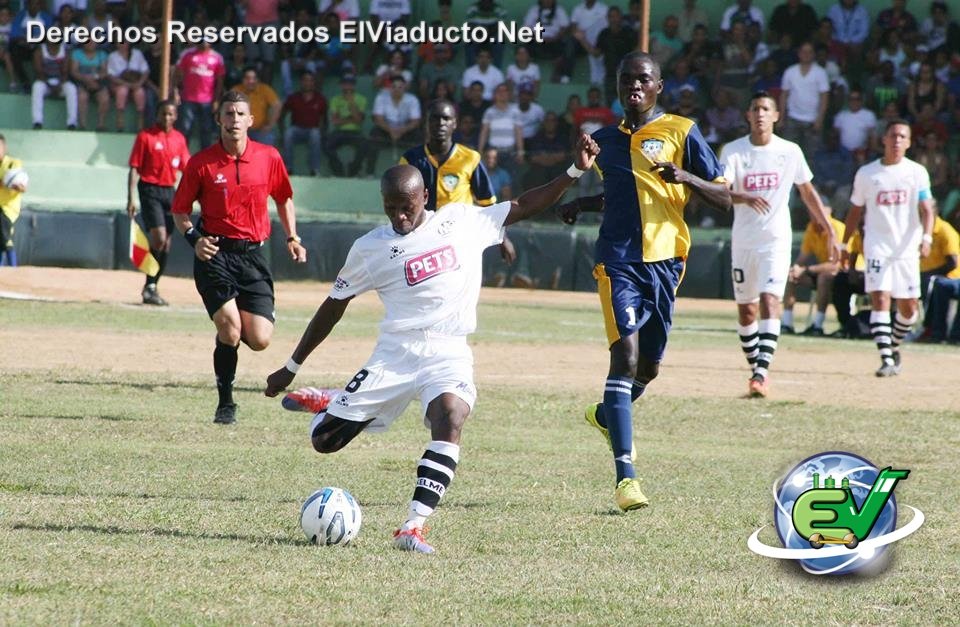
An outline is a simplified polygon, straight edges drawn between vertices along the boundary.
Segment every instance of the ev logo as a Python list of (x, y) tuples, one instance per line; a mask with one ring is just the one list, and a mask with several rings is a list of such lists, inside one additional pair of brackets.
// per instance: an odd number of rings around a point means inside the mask
[(755, 531), (748, 540), (748, 549), (760, 555), (773, 558), (797, 560), (805, 571), (812, 574), (849, 574), (873, 565), (881, 569), (885, 563), (879, 560), (888, 545), (915, 532), (925, 521), (921, 511), (908, 505), (903, 506), (914, 514), (906, 525), (897, 528), (898, 508), (893, 489), (909, 476), (910, 470), (887, 467), (881, 470), (864, 458), (851, 453), (832, 451), (815, 455), (799, 463), (774, 485), (774, 525), (783, 548), (767, 545), (758, 538), (764, 527)]

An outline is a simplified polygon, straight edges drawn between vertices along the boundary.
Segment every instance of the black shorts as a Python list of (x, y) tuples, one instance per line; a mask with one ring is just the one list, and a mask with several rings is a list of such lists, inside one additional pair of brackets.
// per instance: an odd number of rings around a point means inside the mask
[(7, 215), (4, 211), (0, 210), (0, 251), (11, 249), (14, 247), (14, 223)]
[(222, 245), (220, 251), (208, 261), (204, 262), (194, 256), (194, 276), (197, 289), (211, 318), (228, 301), (235, 299), (239, 309), (274, 321), (274, 288), (271, 273), (260, 248), (253, 248), (246, 252), (234, 252), (226, 250)]
[(141, 213), (147, 230), (165, 226), (169, 235), (174, 227), (171, 212), (172, 201), (174, 196), (175, 188), (154, 185), (140, 180), (137, 186), (139, 194)]

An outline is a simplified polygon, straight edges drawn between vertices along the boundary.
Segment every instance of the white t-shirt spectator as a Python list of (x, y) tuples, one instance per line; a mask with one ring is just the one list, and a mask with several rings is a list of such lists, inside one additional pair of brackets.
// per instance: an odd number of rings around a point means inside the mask
[(370, 15), (378, 15), (382, 21), (391, 22), (398, 20), (404, 15), (411, 15), (411, 8), (409, 0), (372, 0), (370, 4)]
[(321, 14), (332, 11), (337, 14), (341, 21), (348, 20), (355, 20), (359, 19), (360, 13), (360, 8), (357, 0), (341, 0), (333, 7), (334, 0), (319, 0), (318, 5), (318, 12)]
[(536, 135), (545, 117), (545, 110), (538, 104), (533, 101), (525, 112), (517, 105), (517, 116), (522, 127), (522, 134), (525, 140), (530, 139)]
[(518, 88), (524, 84), (534, 85), (541, 80), (541, 75), (539, 66), (531, 61), (525, 69), (520, 69), (514, 63), (507, 67), (506, 78), (510, 81)]
[(466, 89), (475, 81), (483, 82), (484, 88), (483, 98), (486, 100), (492, 100), (494, 91), (497, 86), (505, 82), (505, 77), (502, 71), (492, 65), (488, 66), (486, 72), (482, 72), (477, 64), (465, 69), (462, 80), (462, 87)]
[(845, 109), (839, 112), (835, 117), (833, 126), (839, 131), (840, 146), (849, 151), (854, 151), (866, 148), (870, 134), (877, 127), (877, 119), (874, 113), (868, 109), (862, 108), (856, 112)]
[(923, 47), (928, 51), (933, 50), (947, 43), (947, 25), (936, 25), (931, 17), (927, 17), (921, 23), (919, 28), (922, 39), (918, 48)]
[(577, 28), (585, 33), (587, 40), (592, 46), (596, 45), (597, 38), (600, 32), (608, 26), (607, 16), (608, 6), (602, 2), (596, 2), (592, 8), (588, 8), (585, 3), (578, 4), (573, 10), (570, 17), (572, 23)]
[(391, 97), (390, 92), (380, 92), (374, 100), (373, 115), (382, 115), (391, 128), (399, 128), (416, 119), (421, 119), (421, 109), (418, 99), (411, 94), (405, 93), (399, 103), (395, 103)]
[(110, 76), (119, 78), (125, 71), (130, 70), (142, 73), (149, 73), (149, 66), (143, 54), (139, 49), (131, 47), (129, 60), (124, 59), (118, 51), (111, 52), (107, 60), (107, 71)]
[(801, 71), (801, 64), (794, 64), (785, 71), (782, 79), (781, 88), (789, 92), (787, 98), (787, 117), (805, 123), (811, 123), (815, 121), (818, 115), (820, 94), (829, 92), (830, 88), (826, 70), (813, 62), (805, 76)]
[(567, 28), (570, 24), (569, 16), (563, 7), (557, 5), (551, 10), (544, 10), (540, 6), (535, 4), (528, 11), (523, 22), (525, 26), (532, 27), (539, 23), (543, 26), (543, 39), (552, 39), (557, 37), (561, 31)]
[(489, 134), (487, 144), (495, 148), (503, 150), (514, 150), (516, 146), (515, 128), (521, 124), (516, 105), (510, 104), (506, 110), (501, 110), (494, 106), (489, 107), (484, 114), (482, 120), (482, 124), (489, 124)]

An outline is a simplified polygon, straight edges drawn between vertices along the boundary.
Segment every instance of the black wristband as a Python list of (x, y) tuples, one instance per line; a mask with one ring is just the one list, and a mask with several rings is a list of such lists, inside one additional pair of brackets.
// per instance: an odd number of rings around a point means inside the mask
[(199, 240), (203, 236), (193, 227), (191, 227), (184, 232), (184, 237), (193, 249)]

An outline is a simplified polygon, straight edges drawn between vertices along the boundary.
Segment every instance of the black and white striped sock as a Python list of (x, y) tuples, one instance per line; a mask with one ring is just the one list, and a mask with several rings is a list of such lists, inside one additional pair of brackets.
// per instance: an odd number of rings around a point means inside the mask
[(870, 318), (870, 325), (871, 333), (878, 349), (883, 363), (888, 364), (894, 363), (893, 357), (892, 340), (891, 338), (892, 332), (890, 324), (891, 318), (889, 311), (871, 311)]
[(738, 325), (738, 330), (741, 346), (751, 370), (755, 370), (758, 355), (759, 337), (759, 324), (755, 321), (746, 326)]
[(891, 346), (893, 351), (896, 352), (903, 339), (908, 335), (919, 316), (919, 312), (915, 312), (913, 316), (909, 318), (904, 317), (898, 312), (894, 315), (891, 339)]
[(426, 518), (433, 513), (453, 479), (458, 462), (460, 449), (459, 445), (444, 441), (434, 440), (429, 443), (418, 465), (416, 487), (410, 504), (408, 518), (402, 529), (422, 528)]
[(755, 371), (755, 374), (764, 378), (768, 378), (768, 371), (772, 362), (777, 346), (781, 328), (781, 323), (779, 318), (772, 319), (763, 319), (759, 321), (758, 328), (758, 353)]

